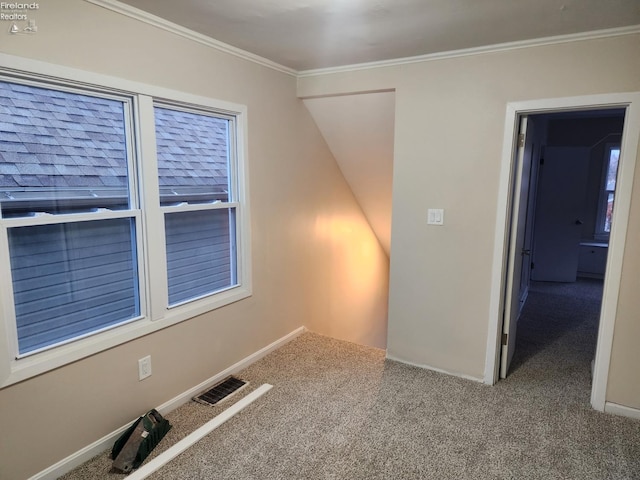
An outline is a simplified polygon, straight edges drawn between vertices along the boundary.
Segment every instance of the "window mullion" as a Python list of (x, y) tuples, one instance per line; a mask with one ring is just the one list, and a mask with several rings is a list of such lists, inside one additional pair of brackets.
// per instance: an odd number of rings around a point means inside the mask
[(237, 280), (250, 292), (252, 288), (250, 255), (251, 249), (249, 190), (249, 181), (247, 169), (247, 161), (248, 147), (246, 133), (248, 128), (246, 110), (242, 110), (236, 117), (232, 147), (235, 153), (232, 158), (235, 163), (234, 173), (233, 200), (239, 204), (236, 210), (235, 224), (236, 228), (236, 263)]
[(240, 171), (239, 158), (239, 144), (237, 118), (234, 118), (229, 124), (228, 136), (229, 148), (228, 154), (229, 172), (230, 177), (229, 181), (230, 193), (229, 197), (233, 205), (235, 213), (232, 224), (230, 226), (235, 233), (235, 241), (230, 246), (230, 256), (232, 264), (231, 269), (233, 276), (232, 283), (238, 284), (244, 282), (245, 276), (242, 268), (243, 264), (242, 251), (237, 250), (243, 241), (242, 222), (241, 215), (244, 213), (240, 207), (240, 196), (241, 190), (239, 178)]
[(164, 239), (164, 216), (159, 201), (160, 195), (159, 191), (157, 155), (153, 98), (141, 94), (137, 99), (139, 115), (137, 125), (139, 156), (139, 169), (140, 185), (139, 192), (141, 205), (143, 212), (143, 220), (145, 263), (147, 285), (149, 313), (152, 320), (158, 320), (164, 317), (168, 300), (167, 292), (166, 249)]

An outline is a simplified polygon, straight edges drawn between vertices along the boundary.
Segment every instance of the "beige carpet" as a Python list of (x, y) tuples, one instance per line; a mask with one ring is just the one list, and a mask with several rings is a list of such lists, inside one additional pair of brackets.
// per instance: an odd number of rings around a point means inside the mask
[[(148, 478), (162, 479), (640, 479), (640, 421), (595, 412), (589, 406), (590, 383), (589, 364), (593, 354), (596, 313), (584, 303), (598, 302), (599, 283), (586, 284), (586, 297), (576, 300), (541, 283), (532, 293), (519, 330), (520, 338), (512, 376), (492, 387), (384, 360), (384, 352), (307, 333), (243, 371), (239, 376), (250, 381), (253, 389), (266, 382), (275, 386), (270, 392)], [(230, 405), (213, 408), (190, 402), (167, 416), (174, 427), (154, 452), (155, 456)], [(122, 479), (123, 475), (108, 473), (112, 463), (106, 452), (66, 475), (62, 479)]]

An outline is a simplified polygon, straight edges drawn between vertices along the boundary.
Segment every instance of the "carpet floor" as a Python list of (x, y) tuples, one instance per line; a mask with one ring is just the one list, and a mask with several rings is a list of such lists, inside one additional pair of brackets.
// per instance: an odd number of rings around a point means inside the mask
[[(191, 401), (166, 416), (174, 427), (153, 452), (154, 457), (263, 383), (271, 383), (275, 388), (152, 475), (149, 479), (476, 479), (640, 479), (640, 421), (596, 412), (590, 406), (590, 364), (594, 354), (602, 283), (594, 280), (562, 285), (534, 283), (519, 323), (517, 348), (509, 377), (493, 387), (387, 360), (383, 351), (307, 333), (237, 374), (251, 384), (223, 405), (210, 408)], [(60, 478), (67, 480), (120, 479), (125, 475), (109, 473), (112, 461), (105, 452)]]

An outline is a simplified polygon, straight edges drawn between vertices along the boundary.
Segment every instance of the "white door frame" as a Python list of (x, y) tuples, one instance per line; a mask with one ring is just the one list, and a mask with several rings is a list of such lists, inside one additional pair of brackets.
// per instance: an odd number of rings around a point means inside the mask
[(595, 95), (515, 102), (507, 104), (500, 172), (490, 298), (489, 318), (484, 379), (484, 383), (492, 385), (498, 380), (504, 303), (504, 286), (509, 245), (508, 237), (510, 217), (509, 205), (513, 194), (511, 182), (514, 154), (516, 150), (519, 116), (525, 115), (611, 108), (626, 108), (616, 191), (616, 206), (614, 210), (609, 244), (592, 384), (591, 404), (595, 410), (604, 411), (616, 313), (631, 198), (632, 186), (638, 151), (638, 142), (640, 138), (640, 92)]

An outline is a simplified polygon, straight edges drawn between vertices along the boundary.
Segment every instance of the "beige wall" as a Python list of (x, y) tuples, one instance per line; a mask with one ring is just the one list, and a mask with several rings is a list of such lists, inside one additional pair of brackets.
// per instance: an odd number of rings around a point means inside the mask
[(319, 128), (366, 217), (387, 255), (390, 252), (393, 163), (394, 145), (395, 92), (376, 92), (374, 93), (305, 99), (304, 103)]
[[(639, 91), (640, 87), (640, 35), (630, 35), (386, 67), (299, 78), (297, 95), (304, 97), (396, 88), (396, 118), (388, 343), (388, 355), (407, 361), (481, 379), (484, 373), (498, 188), (506, 107), (509, 102), (604, 93)], [(631, 211), (615, 334), (607, 401), (640, 409), (639, 343), (640, 339), (638, 276), (640, 268), (640, 194), (635, 194)], [(427, 208), (445, 208), (445, 226), (426, 226)], [(636, 168), (636, 193), (640, 187), (640, 168)]]
[[(388, 259), (368, 225), (314, 123), (301, 101), (296, 98), (296, 78), (220, 52), (79, 0), (60, 0), (42, 3), (37, 15), (39, 31), (36, 35), (9, 35), (1, 24), (1, 52), (248, 105), (249, 170), (252, 223), (253, 297), (236, 303), (4, 389), (0, 390), (0, 479), (22, 479), (40, 471), (131, 421), (138, 415), (169, 400), (298, 327), (304, 325), (317, 332), (360, 343), (385, 347)], [(137, 359), (149, 354), (153, 357), (153, 376), (142, 382), (137, 381)]]

